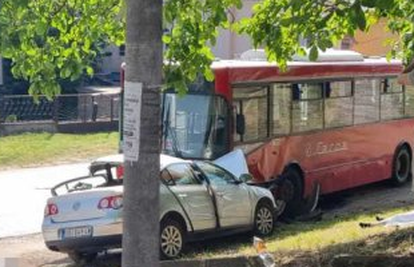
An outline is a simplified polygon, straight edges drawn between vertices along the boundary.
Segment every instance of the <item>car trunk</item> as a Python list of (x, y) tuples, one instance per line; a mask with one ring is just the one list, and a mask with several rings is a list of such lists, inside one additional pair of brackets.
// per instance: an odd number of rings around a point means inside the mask
[(123, 186), (116, 186), (114, 187), (102, 188), (70, 193), (51, 198), (48, 200), (48, 204), (55, 204), (58, 209), (58, 213), (51, 216), (52, 221), (58, 223), (76, 221), (98, 219), (107, 216), (109, 209), (99, 209), (98, 207), (99, 203), (103, 198), (113, 196), (122, 195)]

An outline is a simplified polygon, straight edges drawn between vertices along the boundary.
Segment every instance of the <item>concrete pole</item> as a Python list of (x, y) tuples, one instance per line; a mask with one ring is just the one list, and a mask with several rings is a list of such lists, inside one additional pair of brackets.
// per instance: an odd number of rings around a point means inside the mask
[(124, 147), (125, 163), (124, 198), (124, 221), (122, 267), (159, 267), (159, 158), (160, 102), (159, 87), (162, 77), (162, 0), (127, 0), (127, 25), (126, 64), (124, 110)]

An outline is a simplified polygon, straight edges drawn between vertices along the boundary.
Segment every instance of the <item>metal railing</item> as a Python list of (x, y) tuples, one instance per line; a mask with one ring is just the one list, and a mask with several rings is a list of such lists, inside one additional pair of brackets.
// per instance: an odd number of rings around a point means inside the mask
[(120, 112), (120, 94), (71, 94), (57, 96), (54, 100), (50, 101), (44, 96), (39, 96), (37, 103), (31, 96), (23, 95), (0, 96), (0, 123), (14, 123), (33, 122), (37, 121), (41, 122), (52, 121), (59, 124), (63, 123), (80, 122), (113, 121), (118, 120)]

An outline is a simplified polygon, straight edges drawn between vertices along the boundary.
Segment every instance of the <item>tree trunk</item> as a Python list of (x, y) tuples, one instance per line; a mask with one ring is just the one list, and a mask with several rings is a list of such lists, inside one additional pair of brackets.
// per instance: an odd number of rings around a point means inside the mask
[[(152, 266), (159, 266), (159, 156), (160, 102), (159, 87), (162, 77), (162, 0), (127, 0), (127, 37), (126, 48), (125, 103), (130, 92), (139, 97), (136, 107), (140, 110), (138, 115), (134, 118), (128, 110), (124, 109), (124, 150), (125, 156), (124, 199), (124, 218), (122, 266), (127, 267)], [(137, 130), (131, 137), (131, 132), (125, 132), (129, 125), (125, 125), (128, 120)], [(125, 146), (127, 141), (135, 140), (137, 147), (132, 149)], [(142, 83), (142, 95), (137, 93), (140, 89)], [(130, 158), (132, 152), (137, 159)]]

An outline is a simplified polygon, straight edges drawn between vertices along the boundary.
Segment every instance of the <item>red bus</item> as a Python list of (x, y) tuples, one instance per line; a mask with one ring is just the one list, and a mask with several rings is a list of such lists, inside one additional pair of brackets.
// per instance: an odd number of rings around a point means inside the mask
[(411, 178), (412, 149), (414, 144), (414, 88), (399, 85), (396, 78), (402, 70), (402, 62), (382, 59), (364, 58), (359, 54), (351, 51), (333, 51), (321, 54), (318, 62), (310, 62), (301, 59), (288, 63), (287, 70), (282, 72), (276, 65), (262, 60), (256, 51), (245, 55), (245, 60), (223, 60), (215, 62), (212, 66), (215, 76), (214, 82), (199, 81), (190, 86), (188, 94), (182, 98), (173, 91), (166, 91), (162, 97), (163, 153), (185, 158), (213, 160), (237, 148), (241, 148), (246, 157), (249, 170), (257, 183), (283, 180), (283, 192), (286, 205), (285, 214), (296, 215), (310, 210), (307, 199), (315, 199), (315, 195), (330, 193), (382, 180), (389, 179), (395, 184), (402, 184)]

